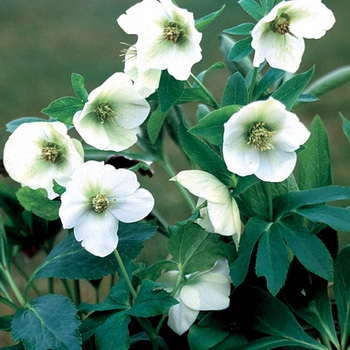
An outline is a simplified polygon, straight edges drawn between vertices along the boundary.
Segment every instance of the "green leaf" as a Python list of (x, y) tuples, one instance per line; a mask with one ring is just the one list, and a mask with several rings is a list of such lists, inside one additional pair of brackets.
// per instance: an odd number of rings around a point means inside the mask
[(77, 350), (81, 349), (81, 337), (78, 329), (80, 322), (75, 308), (71, 301), (63, 296), (49, 294), (33, 299), (25, 305), (17, 310), (13, 318), (12, 327), (12, 336), (15, 341), (21, 340), (26, 348), (32, 350), (38, 349), (69, 350)]
[(350, 245), (346, 245), (340, 252), (337, 257), (335, 261), (334, 290), (334, 292), (338, 313), (339, 322), (341, 333), (341, 342), (342, 348), (346, 348), (347, 339), (350, 333)]
[(24, 117), (20, 118), (13, 120), (6, 124), (6, 131), (13, 133), (20, 125), (25, 123), (40, 122), (48, 122), (48, 120), (36, 117)]
[(284, 239), (302, 265), (311, 272), (323, 278), (328, 281), (333, 281), (333, 260), (328, 250), (324, 244), (319, 238), (304, 227), (295, 221), (286, 219), (275, 223)]
[(256, 24), (250, 23), (242, 23), (237, 26), (223, 30), (224, 33), (235, 35), (250, 35), (250, 33), (253, 29), (255, 25)]
[(297, 209), (295, 212), (307, 218), (313, 222), (319, 222), (324, 223), (331, 227), (335, 230), (340, 231), (350, 232), (350, 210), (348, 209), (338, 207), (328, 206), (322, 205), (324, 206), (318, 206), (302, 208)]
[(266, 15), (270, 12), (274, 5), (274, 0), (260, 0), (261, 5), (263, 10), (264, 15)]
[(221, 345), (221, 349), (223, 349), (223, 344), (220, 344), (231, 334), (227, 330), (216, 327), (201, 327), (195, 324), (191, 326), (188, 335), (188, 339), (190, 346), (190, 350), (204, 350), (211, 349), (219, 344)]
[(258, 179), (255, 175), (250, 175), (248, 176), (240, 177), (238, 178), (238, 182), (232, 193), (234, 195), (239, 195), (243, 193), (248, 189), (256, 184), (262, 180)]
[(201, 103), (214, 107), (213, 103), (205, 92), (200, 88), (196, 88), (192, 87), (194, 88), (188, 88), (184, 89), (183, 93), (180, 98), (177, 102), (177, 104), (183, 104), (193, 102), (197, 102)]
[(142, 279), (146, 279), (147, 278), (152, 280), (156, 280), (161, 274), (162, 272), (166, 270), (166, 271), (177, 270), (179, 265), (175, 262), (171, 260), (158, 260), (156, 262), (140, 271), (135, 272), (135, 275)]
[(19, 201), (24, 208), (28, 211), (32, 211), (36, 215), (50, 221), (55, 220), (59, 218), (58, 211), (60, 207), (60, 202), (51, 200), (47, 198), (47, 193), (46, 189), (41, 188), (34, 190), (28, 187), (29, 186), (24, 186), (18, 190), (16, 194)]
[(300, 189), (305, 190), (315, 188), (328, 186), (332, 184), (331, 164), (330, 157), (327, 132), (320, 118), (316, 115), (309, 129), (311, 134), (308, 140), (305, 144), (305, 149), (299, 155), (298, 164), (299, 176), (299, 185)]
[(258, 3), (253, 0), (239, 0), (238, 2), (241, 7), (251, 16), (257, 21), (259, 21), (264, 15), (263, 9), (262, 8)]
[(261, 182), (256, 182), (254, 185), (250, 186), (243, 192), (241, 196), (245, 203), (248, 208), (249, 212), (248, 217), (256, 216), (264, 220), (268, 218), (268, 203), (265, 191)]
[[(199, 74), (198, 73), (197, 79), (202, 82), (209, 73), (214, 70), (225, 68), (225, 64), (222, 62), (216, 62), (207, 69)], [(196, 87), (198, 87), (198, 85), (195, 81), (193, 85)], [(188, 90), (190, 90), (189, 88)]]
[(178, 301), (175, 299), (167, 292), (164, 289), (158, 288), (162, 286), (155, 282), (148, 280), (143, 280), (141, 284), (141, 288), (135, 301), (135, 302), (128, 312), (131, 315), (137, 317), (151, 317), (162, 314), (168, 310), (172, 306), (178, 304)]
[(227, 169), (225, 164), (222, 158), (218, 155), (206, 144), (195, 136), (188, 132), (185, 126), (180, 122), (178, 130), (178, 136), (180, 144), (183, 150), (188, 157), (205, 171), (210, 173), (217, 177), (221, 182), (231, 184), (231, 179), (230, 181), (231, 173)]
[(272, 295), (276, 295), (284, 284), (286, 280), (287, 273), (289, 265), (288, 250), (284, 242), (277, 226), (274, 224), (260, 236), (258, 247), (255, 270), (258, 277), (265, 277), (267, 282), (267, 287)]
[[(301, 326), (298, 323), (292, 313), (287, 306), (267, 292), (246, 284), (235, 289), (231, 298), (232, 306), (235, 311), (235, 315), (246, 327), (255, 329), (260, 332), (287, 340), (287, 344), (293, 344), (289, 342), (294, 342), (293, 346), (298, 344), (302, 348), (325, 350), (328, 349), (322, 345), (305, 333)], [(267, 342), (263, 342), (267, 347), (257, 347), (253, 344), (252, 349), (270, 349)], [(279, 341), (275, 338), (267, 338), (274, 342)], [(250, 349), (248, 344), (241, 349)]]
[(204, 138), (212, 144), (217, 146), (222, 147), (223, 143), (224, 124), (229, 120), (232, 115), (240, 110), (241, 106), (233, 105), (223, 107), (208, 114), (200, 120), (198, 124), (189, 129), (190, 133), (200, 136)]
[(121, 311), (112, 314), (111, 316), (107, 318), (103, 324), (96, 329), (95, 338), (95, 344), (99, 350), (111, 350), (116, 349), (116, 344), (118, 349), (119, 350), (125, 350), (129, 349), (130, 340), (128, 327), (131, 319), (129, 315), (125, 311)]
[(348, 139), (350, 143), (350, 122), (341, 114), (343, 113), (339, 113), (342, 120), (342, 129), (347, 138), (348, 138)]
[(215, 20), (224, 10), (226, 5), (223, 5), (219, 10), (205, 16), (195, 21), (195, 28), (199, 31), (201, 31)]
[(169, 111), (167, 111), (163, 113), (161, 110), (161, 106), (157, 106), (159, 107), (154, 111), (153, 111), (148, 120), (147, 125), (147, 131), (150, 141), (154, 144), (157, 140), (159, 134), (162, 128), (164, 121), (165, 120), (167, 116)]
[(11, 325), (13, 317), (14, 316), (1, 316), (0, 319), (0, 331), (10, 331), (11, 329)]
[(239, 61), (243, 59), (250, 54), (253, 50), (251, 46), (252, 39), (253, 38), (250, 37), (237, 41), (231, 49), (228, 54), (228, 60), (233, 61)]
[(54, 180), (53, 181), (53, 189), (56, 194), (60, 196), (66, 191), (66, 187), (62, 186), (59, 184)]
[(248, 91), (245, 80), (239, 72), (235, 72), (232, 76), (228, 78), (223, 95), (222, 100), (222, 106), (235, 105), (244, 105), (248, 104), (249, 99), (248, 95)]
[(158, 93), (159, 101), (161, 109), (161, 113), (165, 113), (178, 101), (182, 94), (184, 90), (184, 81), (178, 81), (165, 70), (163, 70), (161, 76), (158, 89)]
[(180, 224), (170, 227), (169, 230), (170, 238), (167, 244), (169, 252), (180, 265), (182, 266), (184, 275), (194, 272), (208, 270), (213, 267), (216, 261), (225, 256), (225, 246), (219, 239), (219, 235), (215, 235), (206, 231), (192, 221), (188, 221), (184, 224)]
[(71, 78), (72, 85), (75, 92), (78, 98), (80, 98), (84, 103), (88, 102), (88, 93), (85, 88), (84, 82), (84, 78), (80, 75), (76, 73), (72, 73)]
[(253, 100), (258, 100), (269, 87), (279, 79), (282, 78), (285, 73), (285, 71), (274, 68), (269, 68), (268, 70), (259, 82), (254, 90), (253, 95)]
[(51, 103), (48, 107), (44, 108), (41, 112), (46, 115), (56, 119), (61, 122), (69, 125), (73, 125), (73, 119), (74, 115), (77, 111), (82, 110), (84, 106), (84, 102), (79, 98), (73, 97), (67, 96), (69, 97), (63, 97), (56, 100)]
[(230, 269), (230, 273), (233, 283), (236, 287), (243, 283), (248, 271), (252, 254), (255, 246), (258, 241), (263, 233), (268, 230), (272, 223), (267, 222), (255, 217), (248, 220), (243, 233), (241, 237), (239, 246), (238, 251), (238, 258), (231, 264)]
[(281, 102), (285, 105), (287, 110), (290, 110), (293, 106), (295, 102), (303, 91), (308, 83), (312, 77), (314, 72), (314, 66), (306, 72), (296, 75), (288, 80), (276, 90), (271, 96)]

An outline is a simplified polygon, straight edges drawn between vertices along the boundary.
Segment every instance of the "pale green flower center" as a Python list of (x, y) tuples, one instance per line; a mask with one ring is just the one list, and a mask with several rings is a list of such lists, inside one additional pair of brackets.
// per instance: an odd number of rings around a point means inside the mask
[(291, 33), (289, 28), (290, 24), (290, 17), (288, 14), (284, 13), (280, 14), (282, 15), (276, 17), (274, 21), (270, 22), (270, 28), (272, 31), (281, 35), (289, 34), (295, 37), (295, 35)]
[(169, 22), (167, 26), (165, 27), (163, 32), (163, 36), (165, 40), (171, 43), (179, 43), (183, 41), (184, 39), (184, 32), (182, 28), (182, 26), (175, 22)]
[(101, 194), (97, 194), (97, 195), (90, 198), (93, 210), (98, 213), (104, 212), (109, 206), (109, 201), (107, 197), (105, 195)]
[(97, 117), (100, 121), (102, 125), (105, 121), (112, 121), (114, 118), (114, 112), (112, 107), (110, 103), (106, 102), (104, 102), (95, 107), (95, 112)]
[(271, 131), (267, 124), (263, 121), (253, 123), (249, 129), (247, 134), (248, 138), (247, 144), (253, 146), (256, 150), (263, 151), (267, 150), (275, 148), (274, 147), (274, 143), (271, 139), (275, 133), (275, 131)]
[(62, 159), (62, 151), (60, 147), (60, 146), (53, 142), (47, 142), (43, 147), (41, 153), (41, 158), (45, 161), (49, 163), (59, 163)]

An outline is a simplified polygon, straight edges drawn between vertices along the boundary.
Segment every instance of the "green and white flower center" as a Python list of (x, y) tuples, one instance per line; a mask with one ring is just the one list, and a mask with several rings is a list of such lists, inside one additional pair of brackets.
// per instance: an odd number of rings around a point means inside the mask
[(280, 14), (282, 15), (276, 17), (274, 21), (270, 22), (270, 28), (272, 31), (281, 35), (289, 34), (293, 36), (294, 36), (290, 31), (289, 27), (290, 25), (290, 17), (288, 14), (284, 13)]
[(100, 120), (101, 124), (102, 124), (107, 121), (112, 121), (114, 118), (115, 113), (110, 103), (106, 102), (101, 102), (95, 109), (95, 113), (97, 117)]
[(163, 36), (165, 40), (171, 43), (179, 43), (183, 41), (184, 39), (184, 32), (181, 25), (175, 22), (169, 22), (167, 26), (165, 27), (163, 32)]
[(109, 206), (109, 201), (107, 197), (105, 195), (101, 194), (97, 194), (97, 195), (90, 198), (93, 210), (97, 213), (101, 213), (105, 211)]
[(43, 147), (41, 153), (41, 158), (45, 161), (49, 163), (59, 163), (62, 159), (62, 151), (60, 147), (60, 146), (53, 142), (47, 142)]
[(263, 121), (253, 123), (250, 127), (247, 134), (248, 139), (247, 144), (252, 146), (257, 150), (263, 151), (267, 150), (275, 148), (274, 147), (274, 142), (271, 140), (276, 131), (271, 131), (267, 124)]

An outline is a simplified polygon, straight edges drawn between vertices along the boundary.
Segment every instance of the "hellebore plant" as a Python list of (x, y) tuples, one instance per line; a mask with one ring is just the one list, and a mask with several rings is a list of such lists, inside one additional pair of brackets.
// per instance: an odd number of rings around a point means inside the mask
[[(124, 72), (116, 72), (88, 94), (82, 75), (73, 72), (71, 80), (75, 95), (58, 98), (40, 111), (49, 118), (23, 117), (6, 124), (10, 135), (4, 147), (2, 174), (10, 176), (0, 183), (0, 303), (7, 306), (0, 314), (0, 332), (10, 332), (13, 343), (3, 349), (56, 350), (100, 349), (207, 350), (236, 349), (240, 350), (289, 349), (350, 350), (350, 248), (348, 235), (350, 224), (349, 208), (337, 201), (350, 199), (350, 187), (333, 184), (327, 132), (320, 114), (306, 128), (303, 106), (350, 80), (350, 67), (346, 66), (311, 82), (315, 68), (297, 74), (304, 50), (304, 38), (320, 38), (335, 24), (333, 13), (319, 0), (239, 0), (239, 5), (256, 21), (225, 29), (217, 43), (225, 62), (213, 63), (203, 71), (194, 73), (202, 56), (202, 31), (226, 11), (225, 6), (199, 19), (170, 0), (142, 0), (117, 18), (120, 30), (138, 37), (124, 52)], [(29, 261), (24, 272), (17, 257), (33, 247), (42, 254)], [(217, 85), (224, 84), (219, 101), (207, 86), (208, 75)], [(350, 141), (350, 122), (340, 113), (345, 135)], [(228, 74), (224, 83), (216, 72), (220, 67)], [(19, 269), (26, 282), (17, 279), (14, 269)], [(246, 35), (244, 39), (236, 41), (228, 35)], [(81, 143), (70, 136), (78, 133)], [(325, 46), (324, 55), (333, 55)], [(46, 277), (49, 283), (37, 283)], [(182, 107), (190, 103), (195, 109)], [(165, 174), (166, 182), (158, 180)]]

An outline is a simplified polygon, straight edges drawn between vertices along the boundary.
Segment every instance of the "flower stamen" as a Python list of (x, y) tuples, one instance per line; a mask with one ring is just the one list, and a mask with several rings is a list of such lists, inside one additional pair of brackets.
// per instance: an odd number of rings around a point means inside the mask
[(288, 34), (294, 37), (296, 37), (290, 30), (289, 28), (290, 24), (290, 17), (288, 14), (284, 13), (280, 14), (282, 15), (276, 17), (274, 21), (270, 22), (270, 29), (274, 32), (279, 34), (282, 35)]
[(175, 22), (169, 22), (167, 26), (165, 27), (163, 32), (163, 36), (165, 40), (171, 43), (179, 43), (183, 41), (184, 39), (184, 31), (182, 30), (182, 26)]
[[(137, 55), (137, 51), (135, 46), (124, 42), (119, 42), (123, 45), (129, 46), (127, 47), (129, 48), (125, 48), (121, 50), (121, 55), (120, 53), (119, 57), (124, 57), (123, 62), (125, 62), (127, 58), (128, 59), (135, 58)], [(126, 57), (128, 54), (128, 58)]]
[(270, 140), (275, 133), (275, 131), (271, 131), (268, 126), (264, 121), (253, 123), (249, 129), (247, 134), (248, 138), (247, 144), (252, 146), (257, 150), (263, 151), (267, 150), (275, 148), (274, 147), (274, 142)]
[(97, 196), (91, 197), (90, 201), (91, 200), (92, 207), (95, 212), (98, 213), (104, 212), (109, 206), (109, 202), (108, 198), (104, 195), (100, 194), (95, 195)]
[(42, 149), (41, 154), (41, 158), (45, 161), (49, 163), (59, 163), (62, 159), (62, 151), (58, 145), (56, 143), (52, 142), (47, 142), (43, 148)]
[(113, 121), (114, 117), (114, 111), (110, 103), (106, 102), (102, 102), (104, 103), (100, 103), (95, 109), (95, 113), (98, 119), (100, 120), (101, 124), (102, 124), (107, 121)]

